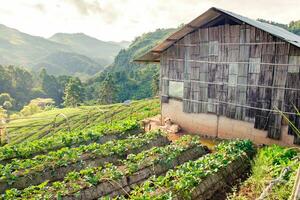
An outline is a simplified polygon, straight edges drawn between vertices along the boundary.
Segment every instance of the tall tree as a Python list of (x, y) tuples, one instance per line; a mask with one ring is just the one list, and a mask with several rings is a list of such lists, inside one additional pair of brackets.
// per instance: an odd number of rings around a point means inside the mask
[(102, 82), (98, 91), (98, 99), (100, 103), (106, 104), (110, 104), (115, 102), (116, 95), (117, 91), (118, 91), (114, 80), (112, 75), (111, 74), (107, 74), (106, 77), (103, 82)]
[(40, 77), (43, 91), (46, 93), (47, 97), (54, 99), (54, 100), (58, 106), (61, 102), (62, 104), (62, 95), (60, 91), (60, 86), (56, 78), (52, 75), (48, 75), (46, 70), (44, 69), (43, 69), (40, 74)]
[(68, 107), (75, 107), (79, 104), (83, 102), (84, 98), (84, 92), (81, 81), (77, 78), (73, 78), (69, 80), (69, 81), (66, 85), (64, 93), (64, 105)]
[(10, 75), (7, 70), (7, 69), (0, 65), (0, 93), (3, 92), (7, 92), (11, 89), (12, 85), (12, 80)]
[(20, 108), (30, 100), (31, 96), (30, 96), (34, 81), (32, 74), (28, 71), (22, 68), (12, 66), (8, 66), (10, 67), (7, 67), (7, 72), (10, 76), (12, 85), (11, 84), (11, 89), (7, 92), (11, 94), (11, 95), (16, 101), (15, 105), (18, 110)]
[(158, 95), (159, 89), (159, 72), (157, 72), (153, 74), (153, 77), (151, 85), (152, 93), (153, 97), (154, 96)]
[(289, 30), (294, 33), (298, 35), (300, 35), (300, 20), (296, 20), (298, 21), (294, 21), (290, 22), (289, 26)]

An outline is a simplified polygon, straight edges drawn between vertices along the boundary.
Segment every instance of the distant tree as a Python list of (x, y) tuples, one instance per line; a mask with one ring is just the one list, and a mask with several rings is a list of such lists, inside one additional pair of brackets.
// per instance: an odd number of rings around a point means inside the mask
[(279, 23), (272, 21), (262, 19), (258, 18), (257, 21), (259, 21), (265, 23), (271, 24), (285, 29), (288, 29), (288, 25), (286, 24)]
[(20, 108), (30, 100), (31, 96), (31, 91), (33, 87), (34, 83), (33, 75), (28, 71), (22, 68), (11, 66), (10, 65), (7, 69), (9, 74), (10, 74), (12, 81), (12, 85), (13, 89), (9, 92), (12, 97), (16, 100), (15, 106), (19, 109)]
[(37, 99), (32, 99), (30, 102), (30, 104), (35, 104), (42, 108), (43, 109), (44, 109), (48, 106), (51, 106), (55, 104), (55, 101), (53, 99), (49, 98), (35, 98)]
[(98, 101), (101, 103), (106, 104), (110, 104), (115, 102), (116, 94), (118, 90), (116, 86), (115, 82), (112, 75), (110, 73), (106, 75), (106, 77), (103, 82), (102, 82), (98, 91)]
[(84, 96), (84, 92), (81, 81), (77, 78), (73, 78), (69, 80), (69, 81), (66, 85), (64, 93), (64, 105), (68, 107), (76, 107), (78, 104), (83, 102)]
[(5, 101), (3, 104), (3, 108), (7, 110), (10, 110), (13, 106), (11, 102), (9, 101)]
[(151, 82), (152, 95), (154, 96), (158, 95), (159, 89), (159, 73), (157, 72), (158, 73), (154, 73), (153, 75), (152, 84)]
[(300, 20), (294, 21), (292, 21), (288, 24), (283, 24), (272, 21), (270, 21), (262, 19), (258, 19), (258, 21), (274, 25), (285, 29), (298, 35), (300, 35)]
[[(6, 67), (0, 65), (0, 95), (2, 93), (9, 94), (14, 101), (8, 100), (7, 96), (0, 97), (0, 106), (3, 106), (4, 101), (10, 101), (14, 107), (10, 109), (15, 111), (20, 110), (26, 105), (28, 104), (31, 99), (42, 98), (50, 98), (54, 99), (57, 105), (61, 105), (63, 102), (64, 91), (66, 83), (68, 83), (70, 76), (62, 76), (56, 77), (52, 75), (47, 74), (47, 70), (43, 70), (38, 74), (32, 73), (22, 68), (13, 66), (4, 66)], [(3, 100), (4, 97), (7, 98)]]
[(10, 102), (12, 104), (14, 100), (10, 95), (9, 93), (1, 93), (0, 96), (0, 106), (3, 106), (5, 102)]
[(10, 90), (11, 90), (12, 86), (12, 80), (9, 73), (8, 73), (7, 69), (0, 65), (0, 93), (2, 92), (6, 92)]
[(42, 98), (46, 98), (48, 96), (45, 91), (41, 88), (33, 88), (31, 92), (31, 99)]
[[(22, 68), (18, 67), (10, 66), (6, 66), (4, 67), (0, 66), (0, 93), (9, 93), (12, 98), (16, 100), (15, 101), (10, 103), (14, 104), (12, 109), (16, 110), (22, 108), (24, 104), (25, 104), (30, 100), (31, 96), (31, 91), (35, 83), (32, 73)], [(3, 101), (2, 104), (4, 103)]]
[(21, 116), (27, 116), (32, 115), (36, 113), (42, 112), (48, 106), (50, 106), (54, 104), (55, 103), (53, 99), (49, 98), (35, 98), (37, 99), (32, 99), (29, 104), (24, 106), (20, 112)]
[(294, 33), (298, 35), (300, 35), (300, 20), (296, 21), (294, 21), (290, 22), (289, 26), (289, 30)]
[(46, 93), (47, 97), (54, 99), (54, 101), (58, 104), (60, 104), (62, 101), (62, 95), (60, 92), (60, 86), (55, 76), (51, 75), (48, 75), (46, 70), (44, 69), (43, 68), (40, 74), (40, 77), (43, 91)]
[(40, 108), (37, 104), (33, 104), (29, 103), (28, 105), (24, 106), (22, 110), (21, 109), (20, 114), (23, 116), (27, 116), (32, 115), (36, 113), (38, 113), (42, 111), (41, 106)]

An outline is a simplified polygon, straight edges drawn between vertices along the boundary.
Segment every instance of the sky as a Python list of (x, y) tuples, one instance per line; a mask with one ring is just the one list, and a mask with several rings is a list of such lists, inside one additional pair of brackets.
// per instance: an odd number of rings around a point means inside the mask
[(0, 0), (0, 23), (10, 27), (15, 28), (23, 32), (33, 35), (45, 37), (49, 37), (58, 32), (69, 33), (77, 33), (81, 32), (105, 41), (130, 41), (141, 34), (161, 28), (178, 27), (180, 24), (187, 23), (201, 14), (213, 6), (234, 12), (254, 19), (261, 18), (282, 23), (288, 23), (293, 20), (300, 20), (300, 0)]

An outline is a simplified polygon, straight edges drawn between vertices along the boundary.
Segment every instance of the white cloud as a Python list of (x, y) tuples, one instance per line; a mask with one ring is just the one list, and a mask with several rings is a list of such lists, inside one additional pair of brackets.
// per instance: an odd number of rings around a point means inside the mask
[(30, 34), (48, 37), (57, 32), (66, 32), (70, 33), (79, 32), (83, 32), (87, 34), (103, 40), (131, 40), (135, 37), (145, 32), (152, 31), (158, 28), (171, 27), (176, 27), (180, 24), (188, 22), (213, 6), (229, 10), (254, 19), (261, 18), (286, 23), (292, 20), (300, 20), (300, 14), (298, 10), (300, 6), (300, 0), (264, 0), (260, 1), (238, 0), (137, 0), (47, 0), (0, 0), (0, 4), (4, 7), (0, 9), (0, 23), (13, 27)]
[(34, 5), (34, 6), (38, 11), (42, 12), (46, 12), (45, 6), (43, 4), (39, 3), (37, 4)]
[(82, 15), (87, 15), (95, 13), (100, 13), (102, 12), (102, 8), (100, 6), (99, 2), (95, 0), (91, 2), (89, 2), (85, 0), (65, 0), (65, 1), (70, 3), (70, 4), (75, 6)]

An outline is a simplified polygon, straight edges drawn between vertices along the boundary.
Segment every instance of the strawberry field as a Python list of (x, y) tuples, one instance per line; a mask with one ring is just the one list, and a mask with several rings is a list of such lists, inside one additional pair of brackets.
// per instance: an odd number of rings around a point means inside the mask
[[(8, 145), (0, 148), (0, 185), (1, 199), (13, 200), (18, 199), (80, 199), (84, 200), (103, 199), (122, 199), (146, 200), (157, 199), (161, 200), (178, 199), (254, 199), (273, 178), (279, 175), (282, 168), (289, 165), (293, 166), (291, 172), (285, 177), (288, 178), (287, 184), (292, 185), (297, 167), (294, 161), (298, 156), (297, 150), (290, 149), (286, 150), (282, 147), (269, 147), (257, 148), (250, 140), (242, 140), (222, 141), (211, 150), (201, 143), (201, 138), (197, 136), (185, 135), (172, 141), (170, 135), (160, 130), (152, 130), (146, 133), (141, 125), (140, 120), (157, 114), (158, 106), (153, 104), (155, 100), (137, 102), (132, 108), (116, 105), (109, 107), (116, 113), (113, 120), (109, 118), (98, 121), (100, 115), (92, 119), (96, 120), (84, 128), (81, 121), (77, 121), (78, 125), (71, 132), (63, 130), (52, 133), (46, 137)], [(267, 181), (260, 185), (254, 184), (253, 180), (257, 181), (257, 174), (260, 169), (257, 163), (277, 170), (270, 177), (266, 168), (264, 173)], [(276, 191), (283, 191), (279, 194), (284, 198), (284, 191), (291, 191), (290, 187), (284, 186), (275, 186)], [(249, 187), (261, 191), (251, 195), (245, 195), (244, 188)], [(105, 119), (107, 114), (103, 113), (100, 118)], [(269, 199), (276, 199), (272, 193)], [(260, 179), (264, 178), (261, 173)]]

